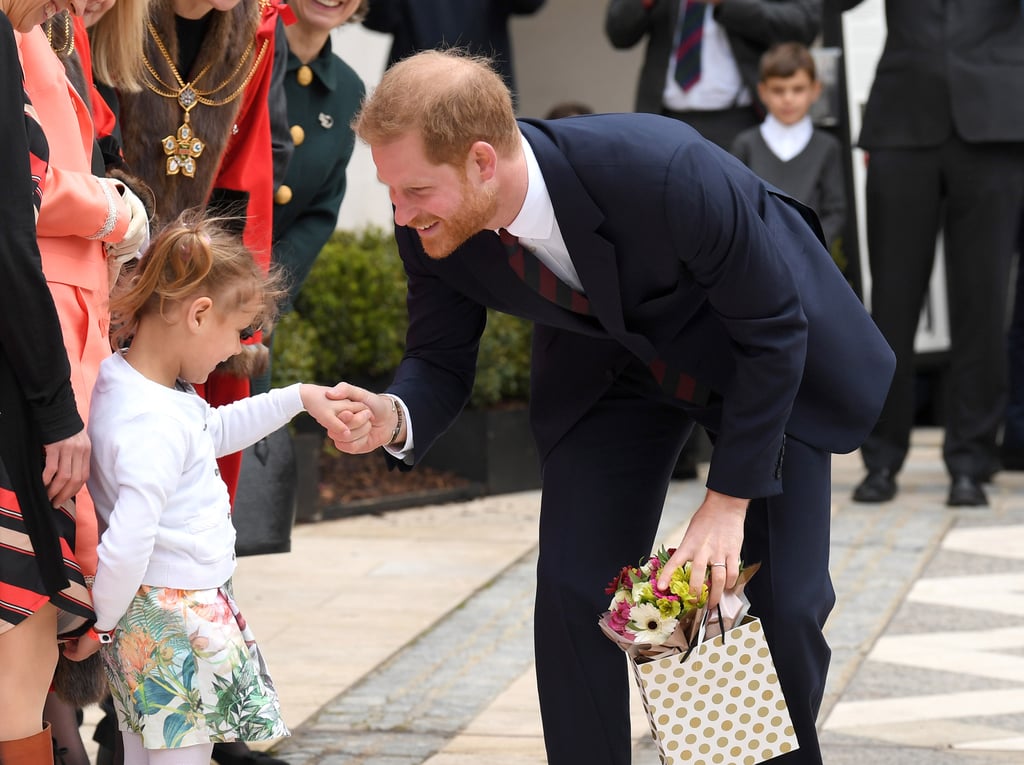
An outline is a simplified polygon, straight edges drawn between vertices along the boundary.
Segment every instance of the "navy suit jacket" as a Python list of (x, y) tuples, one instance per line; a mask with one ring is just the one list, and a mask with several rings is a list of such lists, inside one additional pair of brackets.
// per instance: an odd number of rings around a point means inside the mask
[(444, 260), (432, 260), (424, 254), (415, 231), (397, 226), (396, 235), (409, 280), (407, 350), (390, 390), (409, 405), (417, 458), (445, 430), (465, 404), (472, 386), (478, 342), (489, 307), (536, 321), (532, 371), (531, 417), (540, 453), (545, 455), (606, 391), (615, 377), (633, 358), (649, 363), (659, 359), (693, 376), (715, 393), (705, 405), (683, 403), (694, 419), (716, 434), (708, 486), (730, 495), (753, 498), (781, 492), (780, 465), (785, 432), (825, 451), (846, 452), (857, 448), (873, 426), (884, 401), (895, 364), (891, 350), (826, 251), (814, 213), (761, 180), (735, 159), (677, 120), (646, 114), (617, 114), (519, 123), (539, 162), (565, 242), (595, 316), (578, 315), (541, 297), (514, 275), (496, 233), (480, 232)]
[[(887, 37), (866, 104), (858, 144), (866, 149), (935, 147), (955, 134), (968, 143), (1024, 142), (1024, 5), (1018, 0), (885, 0)], [(843, 10), (857, 6), (862, 0), (843, 0)]]

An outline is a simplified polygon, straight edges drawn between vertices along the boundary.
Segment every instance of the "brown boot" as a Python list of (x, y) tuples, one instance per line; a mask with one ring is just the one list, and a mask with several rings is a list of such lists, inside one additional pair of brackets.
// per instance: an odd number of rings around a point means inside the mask
[(49, 723), (44, 723), (44, 728), (40, 732), (25, 738), (11, 741), (0, 741), (0, 765), (53, 765), (54, 760), (53, 745)]

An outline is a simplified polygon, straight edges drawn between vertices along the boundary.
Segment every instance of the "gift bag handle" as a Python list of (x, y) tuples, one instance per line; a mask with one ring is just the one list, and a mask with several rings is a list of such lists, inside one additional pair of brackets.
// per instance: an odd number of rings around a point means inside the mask
[[(683, 657), (682, 661), (685, 662), (693, 650), (704, 641), (706, 631), (707, 621), (710, 616), (710, 610), (706, 609), (701, 620), (697, 635), (688, 647), (686, 652)], [(723, 642), (726, 642), (724, 623), (720, 608), (716, 607), (714, 610), (718, 621)]]

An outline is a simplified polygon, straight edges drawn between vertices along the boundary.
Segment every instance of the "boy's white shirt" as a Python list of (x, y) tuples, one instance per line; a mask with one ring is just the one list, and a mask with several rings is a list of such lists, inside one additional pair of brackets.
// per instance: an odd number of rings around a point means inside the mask
[(88, 484), (102, 529), (97, 574), (92, 591), (98, 630), (112, 630), (123, 615), (140, 585), (187, 589), (211, 589), (223, 585), (235, 571), (235, 532), (231, 520), (229, 495), (217, 468), (216, 457), (237, 452), (291, 421), (303, 409), (298, 384), (214, 408), (192, 390), (175, 390), (150, 380), (130, 366), (119, 353), (103, 360), (93, 394), (88, 431), (92, 444), (91, 470)]
[(768, 147), (781, 161), (788, 161), (802, 152), (810, 142), (813, 132), (813, 124), (809, 114), (792, 125), (785, 125), (769, 114), (760, 125), (760, 132)]

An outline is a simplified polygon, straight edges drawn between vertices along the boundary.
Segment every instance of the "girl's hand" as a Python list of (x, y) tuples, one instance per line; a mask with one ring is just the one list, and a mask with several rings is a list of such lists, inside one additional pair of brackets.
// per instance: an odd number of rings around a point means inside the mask
[[(327, 430), (328, 435), (337, 445), (341, 442), (362, 442), (371, 436), (373, 411), (357, 397), (353, 398), (328, 396), (340, 387), (328, 388), (323, 386), (303, 384), (300, 388), (300, 393), (305, 409), (323, 427)], [(362, 390), (349, 385), (348, 387), (358, 391)], [(362, 453), (356, 450), (348, 453)], [(339, 445), (339, 450), (347, 451)]]
[(63, 653), (68, 659), (75, 661), (83, 661), (95, 653), (100, 649), (101, 644), (87, 633), (87, 634), (75, 639), (70, 640), (64, 644)]
[[(406, 425), (399, 420), (400, 408), (397, 399), (389, 395), (375, 394), (367, 390), (347, 383), (342, 382), (327, 391), (327, 397), (334, 403), (346, 403), (353, 412), (368, 413), (368, 419), (359, 422), (353, 414), (351, 423), (343, 420), (330, 426), (321, 421), (338, 450), (350, 454), (366, 453), (385, 445), (401, 446), (406, 441)], [(392, 440), (397, 426), (399, 431)]]

